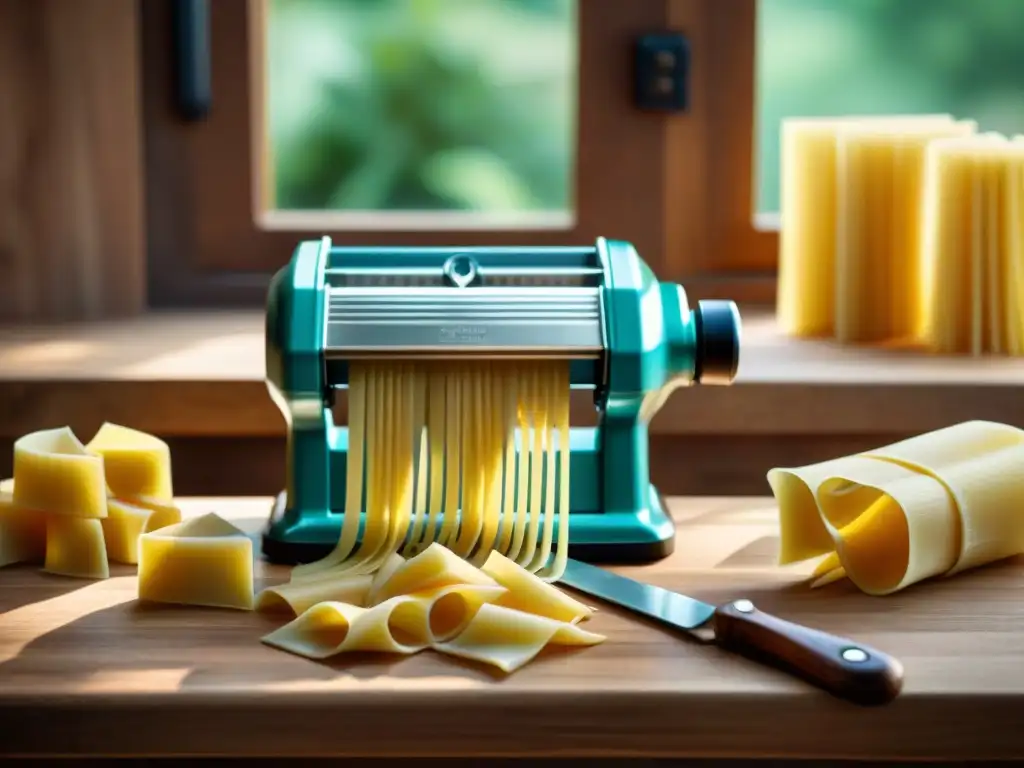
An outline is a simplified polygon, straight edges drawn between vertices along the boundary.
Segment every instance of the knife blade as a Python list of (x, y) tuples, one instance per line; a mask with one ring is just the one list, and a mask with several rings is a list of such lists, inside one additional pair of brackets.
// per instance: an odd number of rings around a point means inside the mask
[(570, 560), (559, 583), (588, 595), (647, 617), (671, 628), (690, 632), (707, 626), (713, 630), (715, 644), (721, 648), (779, 668), (823, 689), (836, 696), (861, 705), (886, 704), (900, 694), (903, 682), (903, 668), (898, 660), (870, 646), (794, 623), (758, 610), (750, 600), (739, 599), (717, 606), (653, 585), (644, 583), (580, 561)]

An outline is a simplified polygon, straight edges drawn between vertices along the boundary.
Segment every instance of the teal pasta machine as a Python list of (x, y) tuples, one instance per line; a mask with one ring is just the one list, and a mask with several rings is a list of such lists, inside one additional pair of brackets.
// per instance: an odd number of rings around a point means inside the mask
[(336, 391), (347, 386), (350, 361), (373, 359), (568, 359), (572, 388), (593, 390), (597, 427), (572, 426), (570, 440), (570, 555), (594, 562), (644, 562), (664, 557), (674, 550), (674, 524), (649, 477), (648, 423), (674, 388), (695, 384), (728, 384), (734, 378), (739, 361), (740, 319), (734, 302), (702, 301), (692, 310), (681, 285), (659, 282), (629, 243), (603, 239), (584, 247), (336, 247), (326, 238), (301, 243), (270, 284), (266, 316), (266, 373), (268, 389), (287, 421), (287, 486), (276, 501), (262, 542), (264, 555), (273, 562), (304, 563), (329, 554), (339, 538), (345, 498), (348, 429), (334, 424), (332, 408)]

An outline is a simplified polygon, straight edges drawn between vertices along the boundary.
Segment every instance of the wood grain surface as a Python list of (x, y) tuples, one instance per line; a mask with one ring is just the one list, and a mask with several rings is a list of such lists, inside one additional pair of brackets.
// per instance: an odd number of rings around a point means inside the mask
[[(867, 597), (843, 582), (811, 592), (804, 579), (812, 564), (783, 569), (775, 566), (776, 512), (770, 498), (683, 498), (670, 501), (678, 524), (678, 549), (671, 558), (653, 565), (619, 569), (637, 578), (717, 602), (743, 597), (780, 616), (873, 645), (898, 657), (906, 669), (905, 693), (889, 707), (859, 709), (771, 669), (676, 635), (604, 606), (590, 625), (609, 638), (604, 645), (573, 652), (545, 651), (535, 662), (505, 679), (482, 668), (428, 652), (409, 658), (353, 657), (321, 665), (262, 646), (258, 639), (282, 620), (253, 613), (136, 605), (134, 568), (116, 568), (108, 581), (87, 582), (47, 576), (27, 567), (0, 570), (0, 722), (5, 723), (1, 751), (10, 754), (252, 755), (689, 756), (718, 757), (995, 759), (1024, 757), (1019, 715), (1024, 705), (1024, 569), (1019, 559), (913, 588), (886, 598)], [(254, 534), (262, 525), (270, 499), (187, 499), (188, 515), (215, 510)], [(263, 585), (284, 579), (284, 570), (260, 565), (258, 579)]]
[(145, 309), (145, 212), (138, 32), (139, 4), (130, 0), (34, 0), (0, 0), (0, 275), (0, 318), (27, 321), (77, 320), (132, 316)]
[[(80, 323), (74, 326), (10, 326), (0, 329), (0, 436), (15, 437), (46, 425), (68, 425), (89, 435), (105, 419), (171, 437), (271, 437), (284, 435), (284, 420), (268, 396), (265, 385), (263, 312), (224, 312), (158, 313), (127, 322)], [(743, 308), (743, 346), (738, 377), (733, 387), (698, 387), (674, 393), (651, 424), (652, 434), (767, 437), (802, 436), (911, 435), (972, 418), (985, 418), (1024, 426), (1024, 359), (933, 357), (904, 349), (843, 347), (829, 342), (791, 340), (780, 334), (770, 313), (755, 307)], [(593, 423), (593, 397), (582, 391), (573, 399), (573, 424)]]

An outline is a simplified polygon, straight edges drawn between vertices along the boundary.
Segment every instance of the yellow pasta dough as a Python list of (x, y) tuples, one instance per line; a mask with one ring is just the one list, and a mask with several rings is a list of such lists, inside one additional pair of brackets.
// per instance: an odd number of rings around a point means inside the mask
[(816, 587), (847, 575), (865, 593), (885, 595), (932, 576), (948, 575), (1024, 552), (1024, 516), (1016, 508), (1024, 493), (1024, 431), (996, 423), (976, 421), (963, 423), (861, 454), (802, 468), (770, 470), (768, 478), (780, 507), (780, 561), (784, 564), (828, 554), (812, 575)]
[(96, 518), (71, 517), (64, 515), (49, 515), (46, 524), (46, 547), (44, 571), (58, 575), (92, 579), (104, 579), (109, 577), (109, 568), (101, 520)]
[(508, 591), (496, 600), (495, 604), (564, 622), (575, 623), (588, 618), (593, 614), (593, 610), (570, 596), (553, 585), (545, 582), (519, 565), (495, 551), (491, 553), (487, 561), (481, 568), (482, 572)]
[(374, 598), (378, 601), (384, 601), (395, 596), (417, 593), (454, 585), (465, 585), (494, 587), (499, 585), (494, 579), (471, 564), (460, 558), (447, 548), (435, 543), (431, 545), (418, 555), (401, 563), (375, 591)]
[(175, 525), (142, 534), (139, 539), (138, 594), (139, 600), (146, 601), (251, 610), (253, 606), (254, 568), (252, 542), (246, 534), (213, 512)]
[(181, 513), (176, 507), (169, 505), (160, 505), (156, 509), (115, 499), (108, 499), (108, 517), (101, 519), (108, 560), (126, 564), (137, 564), (139, 557), (139, 538), (142, 533), (159, 529), (181, 522)]
[(121, 498), (144, 496), (166, 501), (173, 498), (172, 487), (171, 459), (168, 445), (157, 437), (140, 431), (109, 423), (104, 423), (86, 447), (91, 452), (104, 458), (106, 481), (112, 495)]
[(549, 644), (568, 646), (592, 646), (605, 641), (604, 637), (571, 624), (497, 605), (485, 604), (480, 607), (464, 629), (448, 641), (437, 643), (435, 649), (456, 656), (492, 665), (506, 673), (510, 673), (520, 668), (533, 659)]
[(417, 595), (399, 595), (367, 608), (336, 602), (321, 603), (310, 608), (296, 619), (263, 638), (264, 643), (308, 658), (321, 659), (351, 651), (375, 651), (403, 654), (415, 653), (459, 632), (484, 602), (501, 594), (505, 590), (492, 586), (453, 585)]
[(263, 638), (264, 643), (308, 658), (321, 659), (352, 651), (378, 651), (409, 655), (428, 647), (460, 657), (486, 663), (511, 673), (529, 661), (547, 644), (590, 645), (604, 641), (603, 636), (578, 629), (577, 622), (590, 617), (593, 611), (494, 550), (481, 570), (435, 542), (408, 560), (394, 553), (374, 576), (345, 574), (332, 569), (262, 591), (258, 603), (259, 609), (290, 608), (298, 617)]
[(887, 120), (848, 122), (839, 129), (836, 172), (835, 335), (840, 342), (869, 342), (910, 338), (921, 326), (920, 298), (924, 266), (920, 258), (927, 147), (939, 139), (972, 135), (978, 127), (973, 121), (951, 122)]
[(0, 567), (17, 564), (30, 563), (42, 563), (45, 557), (46, 543), (46, 517), (33, 510), (27, 510), (16, 505), (10, 492), (0, 491)]
[(318, 604), (328, 602), (339, 602), (361, 607), (365, 605), (374, 577), (368, 574), (335, 576), (329, 573), (325, 578), (290, 582), (266, 588), (260, 592), (256, 599), (256, 610), (263, 612), (276, 612), (285, 610), (297, 616)]
[(921, 338), (933, 351), (945, 353), (996, 354), (1024, 355), (1024, 274), (1021, 270), (1024, 257), (1024, 144), (997, 134), (989, 133), (969, 138), (937, 140), (928, 147), (927, 182), (923, 221), (924, 243), (923, 260), (927, 267)]
[(912, 116), (851, 116), (820, 118), (791, 118), (783, 121), (781, 151), (781, 193), (779, 242), (778, 321), (784, 332), (801, 336), (833, 335), (836, 297), (837, 236), (840, 222), (839, 153), (840, 135), (851, 126), (877, 130), (897, 126), (912, 132), (930, 129), (941, 129), (954, 123), (951, 115), (916, 115)]
[(341, 533), (334, 551), (323, 560), (295, 567), (292, 579), (298, 581), (330, 571), (337, 576), (375, 573), (397, 551), (413, 557), (436, 543), (478, 566), (495, 550), (549, 581), (556, 581), (564, 571), (569, 535), (569, 367), (564, 361), (479, 362), (467, 364), (401, 362), (352, 363), (349, 384), (349, 440), (346, 499)]
[(107, 516), (107, 489), (103, 459), (87, 450), (68, 427), (30, 433), (17, 440), (14, 445), (14, 482), (13, 497), (15, 505), (52, 515), (62, 515), (83, 518), (101, 518)]

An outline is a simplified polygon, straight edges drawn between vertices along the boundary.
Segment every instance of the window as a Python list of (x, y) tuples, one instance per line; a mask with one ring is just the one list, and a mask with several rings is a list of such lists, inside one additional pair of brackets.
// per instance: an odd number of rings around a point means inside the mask
[(264, 36), (266, 55), (255, 65), (265, 96), (255, 111), (262, 116), (262, 174), (256, 174), (262, 206), (255, 215), (264, 228), (299, 226), (345, 229), (571, 229), (575, 219), (574, 191), (578, 0), (446, 0), (412, 3), (402, 0), (270, 0), (256, 29)]
[(681, 274), (665, 246), (667, 117), (635, 110), (631, 97), (631, 48), (637, 35), (665, 28), (668, 0), (270, 0), (220, 0), (210, 4), (210, 47), (213, 97), (211, 114), (199, 122), (185, 122), (173, 112), (170, 96), (174, 76), (169, 37), (171, 0), (142, 4), (150, 297), (153, 304), (262, 303), (268, 275), (286, 262), (298, 241), (328, 234), (339, 244), (580, 244), (605, 236), (630, 240), (661, 277)]
[(713, 171), (708, 181), (709, 249), (719, 272), (735, 275), (767, 273), (776, 269), (781, 121), (788, 116), (835, 116), (847, 114), (952, 114), (959, 118), (977, 120), (981, 129), (1024, 134), (1024, 51), (1017, 39), (1024, 22), (1024, 4), (1018, 0), (731, 0), (706, 4), (703, 32), (708, 94), (708, 162)]

